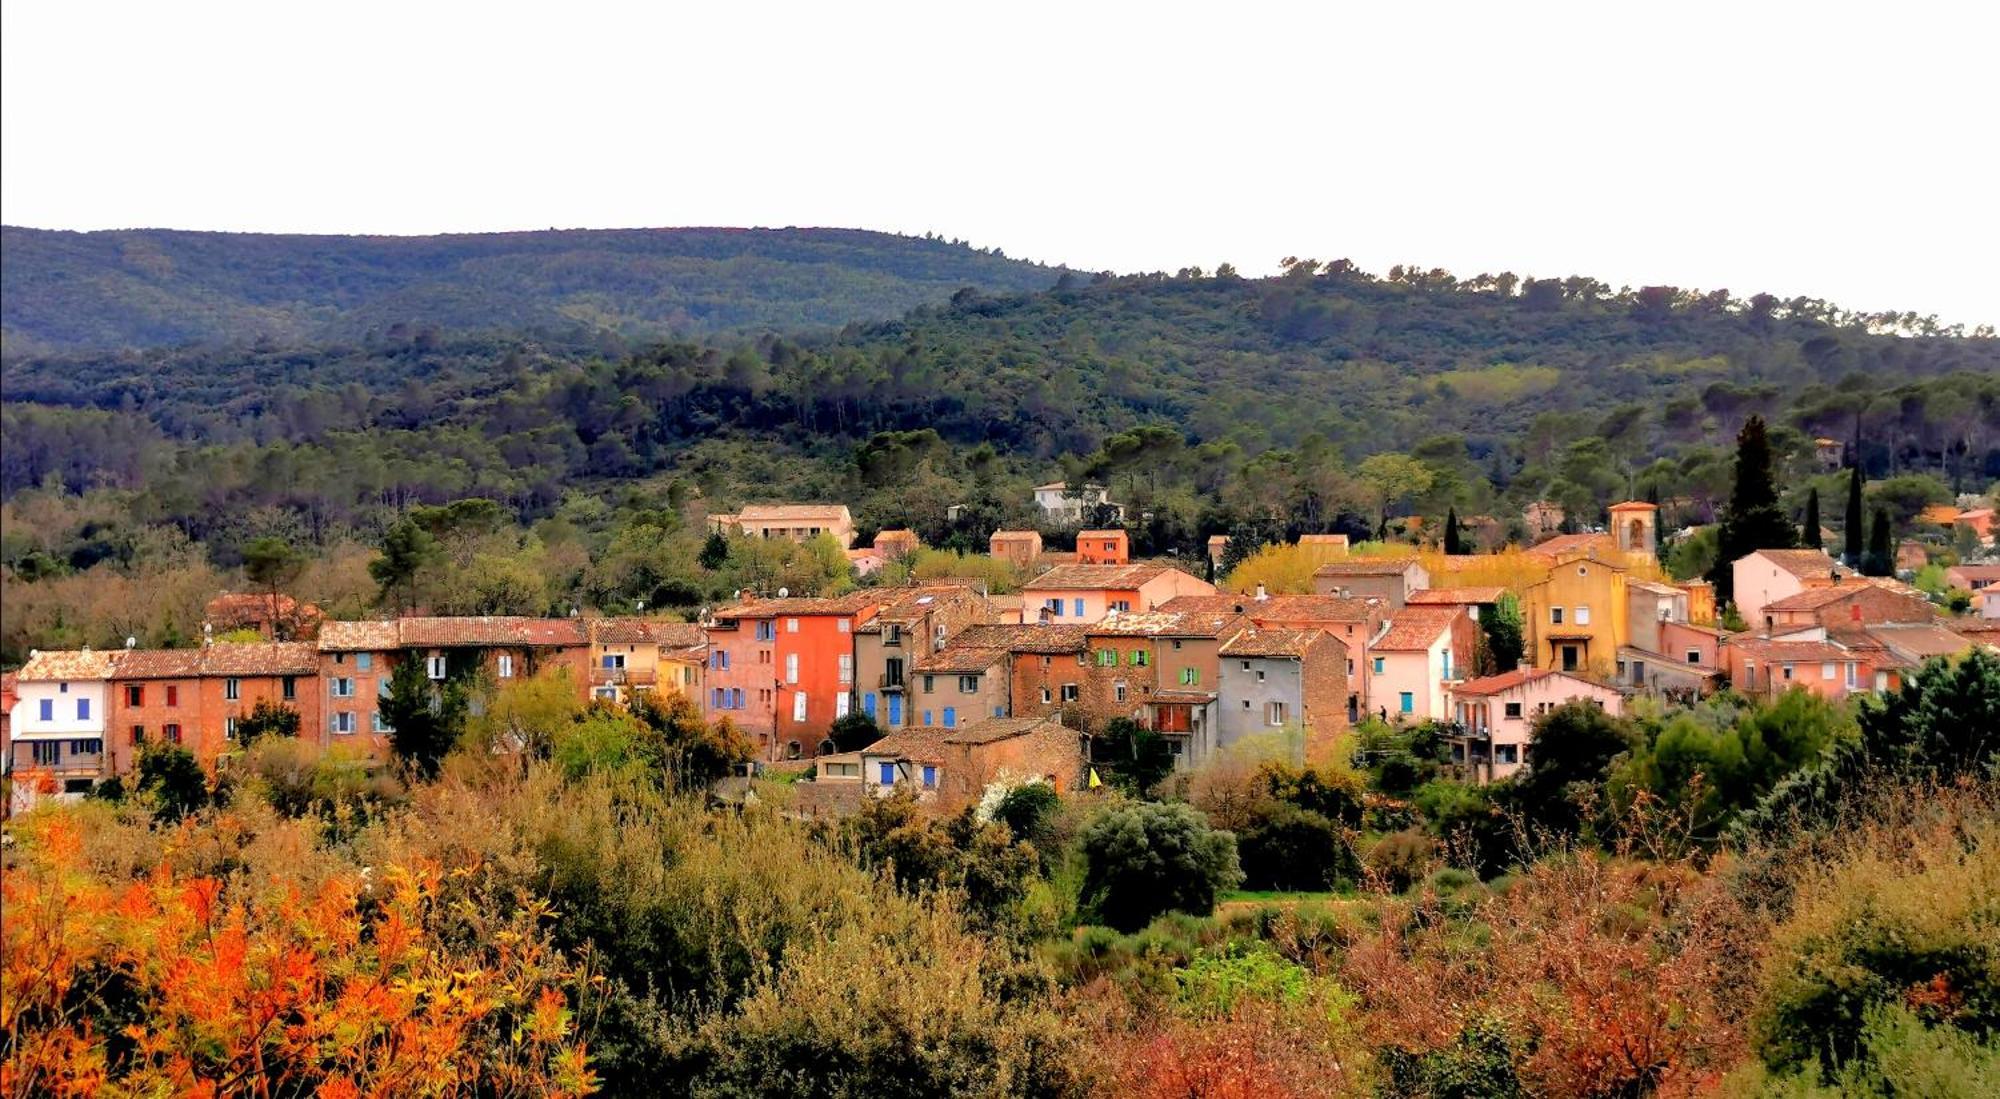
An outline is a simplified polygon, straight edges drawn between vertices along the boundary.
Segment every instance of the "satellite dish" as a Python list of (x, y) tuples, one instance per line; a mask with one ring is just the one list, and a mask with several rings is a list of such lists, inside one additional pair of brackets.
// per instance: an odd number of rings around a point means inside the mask
[(784, 587), (780, 587), (777, 592), (778, 598), (782, 599), (788, 597), (788, 588)]

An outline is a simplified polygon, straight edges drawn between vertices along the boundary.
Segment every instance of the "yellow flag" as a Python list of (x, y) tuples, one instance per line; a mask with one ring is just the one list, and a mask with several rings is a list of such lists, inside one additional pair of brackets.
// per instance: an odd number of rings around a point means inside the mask
[(1088, 772), (1088, 778), (1087, 787), (1090, 789), (1096, 789), (1102, 786), (1102, 781), (1093, 766)]

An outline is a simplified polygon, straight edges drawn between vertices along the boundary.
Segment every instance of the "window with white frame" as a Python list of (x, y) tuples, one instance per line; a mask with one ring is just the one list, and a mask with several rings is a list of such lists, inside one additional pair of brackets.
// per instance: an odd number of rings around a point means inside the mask
[[(514, 659), (512, 655), (503, 653), (497, 657), (497, 677), (502, 678), (510, 678), (514, 676)], [(623, 668), (623, 656), (615, 657), (618, 662), (617, 667)]]
[(795, 684), (799, 682), (799, 658), (797, 653), (786, 654), (785, 665), (785, 679), (787, 683)]
[(844, 653), (838, 655), (838, 681), (842, 684), (852, 684), (854, 675), (853, 655)]
[(846, 693), (836, 695), (836, 719), (847, 716), (851, 708), (851, 696)]
[(446, 678), (447, 666), (447, 661), (445, 656), (441, 654), (434, 654), (427, 657), (426, 664), (428, 678), (432, 680), (442, 680)]
[(787, 633), (799, 633), (799, 618), (787, 618), (785, 626)]
[(805, 722), (807, 713), (807, 694), (802, 691), (796, 691), (793, 696), (792, 718), (794, 722)]
[(1823, 662), (1821, 670), (1822, 679), (1826, 681), (1831, 681), (1835, 679), (1837, 674), (1835, 662)]
[(1284, 725), (1286, 720), (1286, 707), (1283, 702), (1273, 701), (1266, 704), (1266, 725), (1275, 727)]
[(352, 734), (355, 730), (355, 716), (353, 712), (344, 710), (333, 713), (331, 721), (331, 731), (337, 734)]
[(224, 680), (225, 699), (231, 701), (240, 700), (241, 683), (239, 678), (229, 677)]
[(1590, 608), (1586, 605), (1580, 605), (1575, 608), (1575, 624), (1580, 625), (1590, 625)]

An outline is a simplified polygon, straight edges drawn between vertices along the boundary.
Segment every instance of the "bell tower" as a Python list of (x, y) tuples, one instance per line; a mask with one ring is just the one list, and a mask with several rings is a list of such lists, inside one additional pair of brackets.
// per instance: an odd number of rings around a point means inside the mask
[(1628, 501), (1610, 506), (1611, 529), (1620, 552), (1657, 556), (1657, 520), (1659, 509), (1657, 505), (1641, 501)]

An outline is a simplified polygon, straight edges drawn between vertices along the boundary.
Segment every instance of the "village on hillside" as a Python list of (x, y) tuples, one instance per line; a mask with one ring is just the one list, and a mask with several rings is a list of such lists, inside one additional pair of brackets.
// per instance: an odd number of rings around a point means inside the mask
[[(0, 753), (11, 779), (11, 811), (130, 775), (147, 744), (182, 746), (213, 774), (241, 747), (245, 723), (293, 728), (303, 737), (387, 757), (393, 733), (380, 708), (399, 664), (419, 662), (428, 681), (499, 687), (535, 676), (563, 674), (582, 700), (617, 705), (649, 692), (682, 694), (754, 745), (752, 772), (804, 777), (796, 805), (809, 814), (850, 814), (867, 798), (902, 790), (943, 812), (962, 809), (999, 777), (1044, 779), (1060, 793), (1085, 787), (1142, 733), (1179, 768), (1191, 768), (1251, 736), (1289, 735), (1296, 755), (1317, 754), (1359, 723), (1436, 728), (1461, 779), (1489, 783), (1529, 766), (1535, 717), (1579, 699), (1617, 715), (1641, 695), (1686, 703), (1724, 689), (1768, 700), (1795, 688), (1831, 699), (1893, 691), (1925, 661), (2000, 643), (2000, 561), (1960, 560), (1944, 573), (1958, 600), (1937, 599), (1907, 582), (1929, 559), (1916, 541), (1900, 545), (1893, 575), (1869, 575), (1820, 548), (1753, 549), (1728, 564), (1731, 597), (1721, 606), (1709, 579), (1668, 580), (1661, 567), (1660, 504), (1636, 500), (1613, 504), (1602, 527), (1569, 534), (1559, 505), (1537, 501), (1520, 518), (1538, 540), (1479, 554), (1441, 545), (1350, 544), (1347, 535), (1312, 535), (1230, 556), (1227, 535), (1210, 538), (1208, 560), (1132, 560), (1122, 509), (1099, 486), (1053, 483), (1035, 489), (1043, 529), (995, 530), (988, 551), (1024, 579), (1018, 591), (1000, 595), (975, 577), (869, 582), (925, 548), (911, 530), (883, 530), (857, 548), (854, 518), (842, 504), (768, 503), (708, 517), (719, 536), (837, 542), (861, 585), (837, 595), (747, 590), (689, 622), (649, 616), (405, 617), (335, 622), (282, 593), (228, 592), (210, 602), (202, 643), (187, 649), (38, 651), (0, 683)], [(1923, 517), (1981, 548), (1993, 545), (1992, 509), (1977, 499)], [(1281, 591), (1247, 579), (1279, 559), (1309, 581)]]

